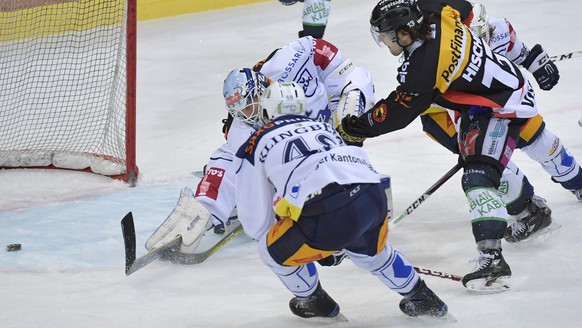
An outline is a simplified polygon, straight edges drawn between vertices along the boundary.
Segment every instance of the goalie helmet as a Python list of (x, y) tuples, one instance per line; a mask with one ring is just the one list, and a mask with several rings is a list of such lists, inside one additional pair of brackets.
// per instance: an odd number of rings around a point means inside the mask
[(267, 88), (266, 93), (260, 98), (260, 104), (263, 114), (263, 122), (265, 123), (278, 117), (286, 115), (298, 115), (305, 116), (306, 98), (303, 89), (296, 82), (275, 82)]
[(378, 33), (394, 31), (404, 27), (416, 29), (420, 26), (423, 21), (423, 15), (418, 6), (416, 0), (381, 0), (375, 7), (372, 12), (370, 20), (372, 33)]
[(490, 30), (490, 26), (488, 22), (488, 16), (486, 12), (485, 6), (480, 3), (475, 2), (473, 5), (473, 13), (474, 17), (470, 24), (470, 28), (473, 33), (477, 35), (481, 38), (487, 43), (489, 43), (491, 31)]
[(260, 112), (258, 104), (258, 99), (266, 90), (270, 83), (267, 77), (259, 72), (255, 72), (248, 68), (242, 68), (231, 71), (227, 76), (223, 85), (223, 94), (227, 109), (232, 116), (248, 124), (252, 125), (258, 122), (260, 118)]

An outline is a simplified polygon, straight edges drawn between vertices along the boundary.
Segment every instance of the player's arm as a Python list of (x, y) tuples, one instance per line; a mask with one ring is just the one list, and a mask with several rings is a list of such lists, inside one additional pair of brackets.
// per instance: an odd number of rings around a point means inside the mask
[(374, 92), (374, 87), (371, 74), (365, 68), (357, 66), (352, 63), (351, 59), (344, 57), (343, 52), (326, 40), (319, 40), (315, 39), (313, 43), (314, 57), (314, 63), (322, 80), (329, 98), (330, 106), (332, 113), (334, 126), (337, 127), (342, 118), (350, 114), (359, 116), (372, 107), (375, 103)]
[(539, 86), (543, 90), (550, 90), (558, 83), (559, 77), (559, 71), (556, 65), (551, 61), (549, 56), (542, 46), (537, 44), (530, 50), (518, 37), (510, 22), (506, 20), (510, 36), (510, 42), (506, 54), (502, 54), (516, 64), (521, 65), (529, 71), (534, 77)]
[(401, 129), (409, 125), (412, 121), (429, 107), (433, 100), (434, 89), (428, 90), (421, 92), (408, 92), (404, 91), (399, 87), (386, 98), (379, 101), (368, 111), (361, 116), (357, 117), (350, 115), (346, 116), (338, 127), (338, 131), (342, 137), (349, 144), (361, 146), (364, 140), (369, 137), (373, 137), (377, 136)]

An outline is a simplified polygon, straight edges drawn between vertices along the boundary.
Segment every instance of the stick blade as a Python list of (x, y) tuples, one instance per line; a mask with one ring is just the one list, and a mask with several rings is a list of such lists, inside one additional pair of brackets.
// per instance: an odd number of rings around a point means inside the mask
[(133, 217), (132, 212), (128, 212), (121, 221), (122, 235), (123, 233), (125, 252), (125, 270), (126, 276), (136, 259), (136, 239), (134, 221)]

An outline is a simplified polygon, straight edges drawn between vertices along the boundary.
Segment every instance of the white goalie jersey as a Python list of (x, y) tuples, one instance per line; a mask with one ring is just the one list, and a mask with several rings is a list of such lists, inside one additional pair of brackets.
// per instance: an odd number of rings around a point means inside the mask
[(360, 90), (363, 96), (360, 110), (364, 112), (373, 106), (375, 102), (374, 95), (374, 87), (370, 73), (361, 67), (356, 66), (334, 45), (323, 39), (315, 39), (310, 36), (306, 36), (288, 44), (272, 53), (266, 60), (259, 63), (255, 68), (274, 81), (281, 82), (295, 82), (302, 87), (307, 99), (307, 107), (306, 112), (308, 117), (321, 121), (332, 123), (337, 106), (341, 96), (353, 90)]

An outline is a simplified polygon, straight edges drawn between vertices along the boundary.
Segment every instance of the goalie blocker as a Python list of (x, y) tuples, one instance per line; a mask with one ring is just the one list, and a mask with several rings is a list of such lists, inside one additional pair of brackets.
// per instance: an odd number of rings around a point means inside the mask
[(147, 250), (150, 251), (157, 249), (173, 241), (177, 236), (181, 236), (182, 242), (180, 248), (180, 252), (185, 253), (194, 253), (200, 242), (205, 232), (212, 227), (211, 213), (198, 201), (194, 197), (193, 191), (189, 187), (184, 187), (181, 191), (180, 197), (175, 208), (166, 219), (148, 239), (145, 245)]

